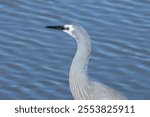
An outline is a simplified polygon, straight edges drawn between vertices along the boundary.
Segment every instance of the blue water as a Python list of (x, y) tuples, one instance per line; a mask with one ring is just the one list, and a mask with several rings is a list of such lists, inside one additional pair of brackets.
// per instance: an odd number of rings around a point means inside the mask
[(69, 86), (68, 76), (70, 65), (76, 50), (76, 41), (63, 32), (45, 29), (45, 26), (50, 25), (62, 25), (68, 23), (77, 23), (82, 25), (88, 32), (92, 40), (92, 52), (89, 67), (89, 75), (91, 80), (103, 83), (118, 90), (126, 95), (130, 99), (150, 99), (150, 11), (150, 1), (148, 0), (137, 1), (133, 0), (116, 0), (115, 2), (112, 0), (81, 0), (77, 0), (73, 2), (66, 0), (0, 0), (0, 99), (73, 99)]

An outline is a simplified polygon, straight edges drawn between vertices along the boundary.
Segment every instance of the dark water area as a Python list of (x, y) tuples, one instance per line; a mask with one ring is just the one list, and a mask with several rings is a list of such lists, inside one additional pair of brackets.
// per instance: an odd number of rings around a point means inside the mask
[(76, 50), (76, 41), (63, 32), (45, 29), (45, 26), (50, 25), (61, 25), (71, 23), (77, 23), (83, 26), (89, 34), (92, 40), (92, 51), (89, 66), (89, 75), (91, 80), (103, 83), (118, 90), (126, 95), (130, 99), (150, 99), (150, 0), (116, 0), (115, 2), (112, 0), (77, 0), (72, 2), (67, 0), (0, 0), (0, 99), (38, 99), (61, 100), (73, 99), (69, 86), (69, 73), (70, 65)]

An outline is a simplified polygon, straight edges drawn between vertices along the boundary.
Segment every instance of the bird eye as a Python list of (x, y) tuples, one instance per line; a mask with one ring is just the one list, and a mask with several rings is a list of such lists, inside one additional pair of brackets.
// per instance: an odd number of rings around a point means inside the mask
[(66, 31), (67, 30), (71, 29), (69, 27), (65, 27)]

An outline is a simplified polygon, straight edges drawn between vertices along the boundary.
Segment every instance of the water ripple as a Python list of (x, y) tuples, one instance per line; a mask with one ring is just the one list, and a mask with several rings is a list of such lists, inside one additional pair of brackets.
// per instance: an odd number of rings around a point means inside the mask
[(61, 25), (67, 23), (78, 23), (84, 26), (92, 38), (92, 53), (89, 66), (89, 74), (91, 79), (97, 81), (101, 82), (121, 91), (130, 99), (150, 99), (150, 82), (149, 78), (150, 74), (150, 48), (149, 44), (150, 42), (149, 38), (150, 20), (149, 5), (150, 1), (146, 0), (142, 1), (125, 0), (123, 1), (117, 0), (116, 2), (108, 0), (99, 1), (95, 0), (91, 1), (84, 1), (75, 0), (77, 1), (47, 0), (43, 1), (41, 0), (33, 1), (27, 0), (23, 1), (13, 0), (15, 1), (6, 0), (2, 0), (0, 6), (1, 19), (0, 24), (1, 25), (0, 32), (0, 99), (73, 99), (70, 91), (68, 79), (69, 70), (71, 62), (76, 50), (76, 42), (68, 35), (58, 31), (45, 29), (45, 26), (50, 25)]

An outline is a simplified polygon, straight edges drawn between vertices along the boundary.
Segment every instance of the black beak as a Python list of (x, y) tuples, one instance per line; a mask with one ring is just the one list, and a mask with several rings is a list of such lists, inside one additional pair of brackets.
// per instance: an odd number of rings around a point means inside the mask
[(60, 30), (65, 30), (65, 27), (63, 26), (47, 26), (44, 28), (48, 28)]

